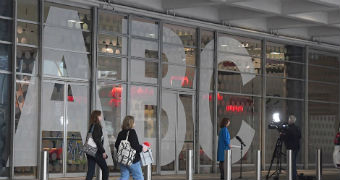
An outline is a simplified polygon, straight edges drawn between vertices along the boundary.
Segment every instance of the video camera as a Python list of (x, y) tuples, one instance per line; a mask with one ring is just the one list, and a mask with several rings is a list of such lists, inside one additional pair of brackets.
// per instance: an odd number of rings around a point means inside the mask
[(272, 123), (268, 125), (268, 128), (271, 129), (276, 129), (280, 132), (283, 132), (287, 130), (288, 128), (288, 124), (286, 123)]

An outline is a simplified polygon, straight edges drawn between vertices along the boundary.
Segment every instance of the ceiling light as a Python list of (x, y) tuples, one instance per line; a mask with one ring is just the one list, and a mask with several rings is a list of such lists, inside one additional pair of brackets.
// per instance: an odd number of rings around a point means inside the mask
[(229, 45), (226, 44), (222, 44), (221, 47), (227, 47)]
[(280, 54), (282, 53), (276, 52), (272, 52), (269, 54), (276, 55)]

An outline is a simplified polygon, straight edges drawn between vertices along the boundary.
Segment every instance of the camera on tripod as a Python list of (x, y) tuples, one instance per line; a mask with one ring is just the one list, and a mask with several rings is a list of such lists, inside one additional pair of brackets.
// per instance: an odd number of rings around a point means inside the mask
[(273, 120), (268, 126), (269, 129), (276, 129), (280, 132), (283, 132), (288, 129), (288, 124), (286, 123), (282, 123), (280, 119), (280, 114), (278, 113), (273, 113)]

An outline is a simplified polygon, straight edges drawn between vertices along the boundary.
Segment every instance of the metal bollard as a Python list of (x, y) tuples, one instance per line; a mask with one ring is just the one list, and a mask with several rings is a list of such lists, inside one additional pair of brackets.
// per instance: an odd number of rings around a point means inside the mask
[(96, 166), (96, 180), (102, 180), (102, 171), (100, 167), (98, 166)]
[(288, 172), (287, 176), (287, 180), (293, 180), (293, 176), (292, 161), (292, 150), (287, 150), (287, 168)]
[(321, 180), (322, 178), (322, 153), (321, 149), (317, 149), (316, 169), (316, 180)]
[(188, 180), (192, 180), (193, 178), (193, 150), (188, 150), (186, 156), (187, 156), (186, 167), (186, 179)]
[(257, 152), (257, 170), (256, 168), (257, 174), (257, 180), (261, 180), (261, 152), (259, 149)]
[(48, 180), (49, 178), (49, 167), (48, 169), (49, 161), (49, 151), (47, 150), (43, 150), (41, 157), (42, 162), (41, 165), (41, 180)]
[(225, 150), (225, 154), (224, 169), (224, 179), (227, 180), (231, 180), (231, 174), (232, 176), (231, 171), (232, 161), (231, 156), (232, 158), (231, 154), (231, 150)]
[(145, 169), (146, 170), (145, 173), (145, 179), (147, 180), (151, 180), (152, 178), (152, 164), (150, 164), (146, 166)]

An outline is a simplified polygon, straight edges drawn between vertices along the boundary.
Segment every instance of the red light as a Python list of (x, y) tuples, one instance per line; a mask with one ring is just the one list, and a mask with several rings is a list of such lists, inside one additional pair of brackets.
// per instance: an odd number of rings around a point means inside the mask
[(171, 76), (170, 80), (171, 86), (173, 81), (173, 80), (177, 80), (181, 81), (181, 84), (182, 86), (187, 85), (189, 84), (189, 80), (187, 76), (182, 77), (184, 76)]
[(233, 105), (227, 105), (226, 107), (226, 111), (231, 112), (243, 112), (244, 111), (244, 107), (243, 106)]
[(74, 102), (74, 97), (72, 96), (68, 96), (68, 101), (70, 102)]
[(116, 87), (113, 87), (111, 91), (111, 94), (113, 98), (111, 99), (109, 103), (110, 103), (110, 105), (114, 104), (117, 108), (120, 105), (121, 101), (122, 87), (118, 87), (120, 86)]

